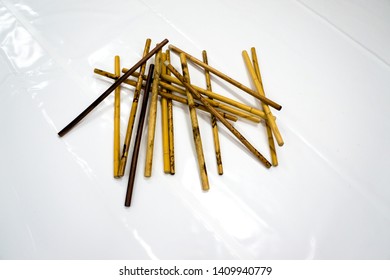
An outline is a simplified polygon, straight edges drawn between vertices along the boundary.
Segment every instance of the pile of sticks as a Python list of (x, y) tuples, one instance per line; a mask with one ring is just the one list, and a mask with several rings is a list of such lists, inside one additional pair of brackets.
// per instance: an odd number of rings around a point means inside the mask
[[(151, 177), (157, 113), (158, 98), (160, 95), (163, 143), (163, 161), (164, 173), (175, 174), (174, 138), (173, 117), (173, 102), (188, 104), (202, 187), (205, 192), (209, 189), (209, 185), (196, 109), (210, 112), (218, 174), (222, 175), (223, 171), (217, 123), (221, 123), (257, 158), (268, 168), (278, 165), (274, 140), (281, 146), (284, 144), (282, 137), (276, 124), (275, 119), (269, 107), (280, 110), (281, 106), (265, 96), (255, 48), (251, 48), (252, 62), (246, 50), (242, 52), (245, 63), (255, 86), (256, 90), (252, 90), (209, 65), (206, 51), (202, 51), (202, 61), (171, 44), (166, 51), (161, 50), (168, 42), (167, 38), (150, 51), (151, 40), (147, 39), (145, 45), (142, 59), (130, 69), (122, 68), (123, 76), (120, 75), (120, 58), (116, 56), (114, 62), (114, 74), (100, 69), (94, 69), (94, 73), (116, 80), (108, 89), (68, 125), (57, 134), (62, 137), (113, 91), (115, 91), (114, 112), (114, 177), (119, 178), (124, 176), (134, 124), (138, 108), (138, 102), (142, 91), (144, 92), (131, 162), (129, 179), (125, 202), (125, 206), (130, 207), (139, 151), (145, 119), (148, 114), (147, 146), (144, 176)], [(235, 122), (240, 118), (255, 122), (265, 121), (271, 157), (271, 163), (232, 125), (230, 121)], [(219, 77), (256, 98), (260, 101), (263, 111), (217, 93), (213, 92), (209, 73)], [(120, 86), (121, 82), (135, 87), (122, 153), (120, 147)], [(187, 62), (188, 60), (204, 69), (206, 89), (196, 86), (191, 83)], [(182, 69), (181, 73), (172, 66), (170, 59), (171, 52), (179, 55)], [(150, 65), (146, 76), (146, 61), (155, 55), (154, 63)], [(149, 114), (146, 113), (150, 94)], [(130, 75), (136, 79), (129, 79)]]

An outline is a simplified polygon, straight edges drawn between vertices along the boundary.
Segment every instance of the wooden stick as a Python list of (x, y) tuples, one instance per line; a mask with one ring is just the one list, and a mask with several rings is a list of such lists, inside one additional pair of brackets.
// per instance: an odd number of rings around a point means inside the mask
[[(131, 109), (128, 121), (127, 129), (124, 143), (122, 153), (119, 170), (119, 177), (124, 175), (127, 162), (128, 153), (132, 136), (132, 133), (138, 107), (138, 103), (141, 90), (143, 81), (143, 77), (146, 66), (145, 62), (141, 67), (140, 71), (141, 75), (138, 78), (135, 87), (135, 89)], [(147, 39), (144, 47), (143, 58), (149, 51), (151, 43), (151, 39)]]
[[(275, 118), (273, 117), (272, 113), (267, 105), (268, 104), (263, 104), (263, 109), (267, 117), (267, 120), (273, 132), (277, 142), (279, 146), (283, 146), (284, 142), (277, 126), (275, 122)], [(247, 67), (250, 74), (254, 83), (256, 88), (260, 95), (264, 96), (265, 95), (261, 84), (259, 80), (256, 75), (255, 71), (252, 65), (249, 57), (247, 52), (243, 51), (242, 53)]]
[(275, 145), (273, 136), (271, 127), (270, 126), (268, 123), (268, 121), (266, 121), (266, 126), (267, 134), (269, 145), (271, 157), (271, 161), (273, 166), (278, 166), (278, 162)]
[(251, 49), (252, 59), (254, 70), (259, 82), (264, 93), (265, 94), (264, 88), (260, 71), (257, 55), (256, 50), (253, 46)]
[[(120, 87), (115, 88), (114, 107), (114, 131), (113, 164), (113, 174), (115, 178), (119, 178), (119, 169), (120, 147)], [(115, 75), (119, 78), (121, 73), (120, 72), (120, 58), (119, 56), (115, 56), (114, 61), (114, 65)]]
[[(164, 93), (160, 91), (159, 90), (159, 94), (162, 96), (166, 96), (165, 97), (184, 104), (188, 104), (186, 98), (183, 98), (172, 94)], [(108, 72), (100, 69), (95, 68), (94, 71), (95, 73), (112, 79), (116, 79), (114, 74)], [(236, 120), (237, 122), (237, 116), (220, 111), (219, 112), (221, 115), (222, 113), (225, 118), (235, 122)], [(128, 79), (123, 82), (124, 83), (132, 86), (136, 86), (136, 81), (130, 80)], [(209, 111), (202, 105), (198, 103), (195, 103), (196, 108), (207, 112)], [(253, 117), (253, 119), (248, 118), (248, 119), (253, 121), (256, 122), (260, 122), (260, 119)], [(248, 115), (244, 114), (243, 118), (247, 118)]]
[[(162, 96), (161, 97), (161, 108), (162, 130), (163, 162), (163, 167), (164, 173), (170, 173), (171, 169), (170, 167), (169, 148), (169, 144), (168, 123), (168, 101), (166, 97)], [(161, 55), (162, 62), (166, 60), (166, 54), (164, 51)], [(166, 74), (166, 67), (163, 63), (162, 65), (161, 72)], [(163, 93), (165, 91), (166, 93), (166, 89), (162, 89)]]
[[(173, 114), (173, 104), (172, 99), (168, 98), (168, 127), (169, 145), (169, 149), (170, 169), (170, 174), (173, 175), (175, 174), (175, 162), (174, 141), (174, 135)], [(166, 58), (169, 62), (170, 60), (170, 51), (166, 49)], [(166, 73), (162, 73), (165, 74), (170, 75), (170, 71), (165, 67), (166, 69)]]
[[(197, 91), (205, 95), (214, 99), (218, 100), (235, 107), (247, 112), (251, 113), (264, 119), (266, 119), (266, 116), (264, 112), (260, 110), (234, 100), (226, 97), (217, 93), (213, 92), (191, 84)], [(182, 87), (184, 86), (181, 83), (177, 78), (166, 75), (162, 72), (161, 78), (166, 81), (169, 82), (173, 83)], [(185, 92), (182, 88), (180, 92), (176, 91), (181, 89), (177, 87), (173, 88), (174, 86), (164, 82), (160, 80), (160, 85), (170, 90), (183, 94)], [(139, 77), (139, 73), (133, 73), (136, 75), (133, 75)], [(123, 67), (122, 71), (126, 71), (128, 69), (124, 68)], [(143, 78), (146, 79), (146, 77)]]
[[(224, 174), (223, 173), (223, 168), (221, 155), (219, 137), (217, 122), (217, 120), (215, 116), (211, 115), (211, 121), (213, 136), (216, 158), (218, 173), (220, 175)], [(212, 91), (212, 89), (210, 75), (209, 71), (205, 68), (205, 74), (207, 90)], [(206, 49), (202, 51), (203, 62), (208, 65), (208, 61)], [(210, 101), (211, 100), (213, 98), (209, 97)]]
[[(268, 122), (268, 121), (265, 122), (268, 139), (270, 150), (271, 157), (271, 161), (273, 166), (277, 166), (278, 165), (278, 161), (275, 146), (274, 139), (273, 137), (271, 128)], [(260, 70), (257, 57), (256, 50), (253, 46), (251, 49), (251, 51), (253, 64), (256, 75), (258, 78), (264, 93), (264, 87), (262, 81)]]
[(128, 71), (118, 79), (90, 105), (72, 121), (57, 134), (61, 137), (65, 135), (69, 131), (100, 103), (113, 91), (134, 72), (144, 63), (151, 57), (156, 53), (165, 45), (169, 42), (167, 39), (165, 39), (160, 43), (151, 51), (144, 57), (140, 60)]
[(184, 78), (169, 62), (165, 61), (167, 67), (183, 84), (190, 92), (192, 94), (198, 98), (209, 111), (212, 114), (233, 133), (233, 135), (247, 147), (250, 152), (256, 156), (267, 168), (271, 168), (271, 163), (259, 152), (251, 145), (249, 141), (247, 141), (243, 135), (236, 129), (211, 106), (207, 99), (201, 96), (190, 84), (186, 82)]
[[(178, 102), (183, 104), (187, 104), (188, 106), (188, 101), (186, 98), (180, 97), (176, 95), (171, 94), (160, 91), (159, 94), (160, 95), (167, 98)], [(231, 121), (235, 122), (239, 119), (235, 116), (230, 114), (217, 110), (223, 117)], [(206, 112), (209, 113), (209, 112), (205, 106), (196, 102), (195, 101), (194, 106), (195, 108)]]
[(152, 87), (152, 92), (149, 111), (148, 129), (147, 146), (144, 174), (145, 177), (150, 177), (152, 173), (153, 150), (154, 150), (155, 129), (156, 125), (157, 110), (158, 88), (161, 71), (161, 51), (159, 51), (156, 56), (155, 61), (154, 77)]
[[(255, 108), (239, 102), (227, 97), (209, 90), (206, 90), (202, 88), (195, 85), (192, 85), (197, 91), (213, 99), (215, 99), (240, 109), (253, 114), (262, 118), (265, 119), (266, 117), (264, 112)], [(168, 78), (166, 75), (162, 75), (162, 79), (167, 80), (176, 84), (180, 86), (183, 86), (177, 78), (172, 77)]]
[[(191, 120), (193, 135), (196, 151), (198, 163), (199, 170), (201, 179), (202, 189), (205, 191), (209, 190), (209, 183), (207, 173), (206, 165), (204, 157), (202, 144), (199, 126), (195, 107), (194, 106), (194, 102), (192, 94), (187, 90), (186, 92)], [(182, 66), (183, 76), (186, 82), (190, 84), (190, 78), (186, 58), (184, 54), (181, 54), (180, 57), (181, 64)]]
[(208, 70), (221, 78), (237, 87), (242, 90), (261, 100), (261, 101), (278, 110), (279, 110), (283, 107), (282, 106), (271, 100), (265, 97), (260, 95), (256, 92), (228, 76), (224, 74), (216, 69), (204, 63), (198, 59), (194, 57), (180, 49), (172, 45), (169, 45), (169, 49), (179, 54), (184, 53), (188, 59), (192, 61), (194, 63)]
[(136, 137), (132, 157), (130, 171), (129, 179), (127, 189), (125, 201), (125, 206), (130, 208), (132, 196), (137, 165), (138, 157), (140, 146), (142, 135), (143, 128), (146, 112), (147, 105), (149, 94), (150, 89), (153, 77), (154, 66), (152, 63), (149, 67), (148, 79), (147, 80), (144, 92), (144, 95), (138, 124)]
[[(209, 103), (214, 107), (219, 108), (226, 111), (236, 115), (242, 118), (258, 123), (261, 121), (260, 118), (251, 114), (246, 113), (233, 107), (227, 105), (223, 103), (219, 102), (215, 100), (209, 100)], [(181, 94), (185, 96), (185, 90), (182, 89), (178, 87), (160, 81), (160, 84), (162, 87)]]

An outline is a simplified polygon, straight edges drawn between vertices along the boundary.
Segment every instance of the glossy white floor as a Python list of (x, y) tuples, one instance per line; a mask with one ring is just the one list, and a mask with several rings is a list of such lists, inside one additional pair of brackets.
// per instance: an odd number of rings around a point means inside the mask
[[(0, 259), (280, 259), (381, 259), (390, 257), (390, 189), (389, 156), (390, 52), (390, 3), (384, 0), (334, 1), (305, 0), (295, 1), (123, 1), (64, 1), (0, 0)], [(267, 95), (284, 106), (280, 112), (273, 110), (286, 144), (277, 150), (280, 165), (267, 171), (226, 129), (221, 128), (221, 144), (224, 176), (217, 175), (208, 115), (199, 113), (199, 117), (211, 189), (207, 194), (201, 191), (189, 117), (185, 106), (175, 105), (176, 176), (163, 175), (160, 118), (157, 125), (153, 175), (149, 180), (143, 177), (145, 142), (141, 148), (132, 208), (123, 207), (128, 174), (121, 180), (112, 179), (113, 101), (112, 95), (65, 137), (59, 138), (56, 133), (110, 85), (110, 81), (92, 74), (95, 67), (113, 71), (113, 56), (121, 55), (123, 66), (130, 67), (140, 58), (146, 37), (152, 38), (154, 44), (165, 38), (200, 58), (202, 49), (208, 50), (210, 64), (253, 88), (240, 52), (253, 46), (257, 48)], [(269, 157), (264, 125), (240, 121), (235, 124), (259, 150)], [(213, 86), (216, 91), (253, 106), (260, 106), (252, 97), (213, 77)], [(122, 142), (129, 112), (132, 89), (122, 89)], [(205, 84), (202, 72), (191, 65), (192, 82), (201, 86)], [(181, 68), (175, 55), (173, 65)]]

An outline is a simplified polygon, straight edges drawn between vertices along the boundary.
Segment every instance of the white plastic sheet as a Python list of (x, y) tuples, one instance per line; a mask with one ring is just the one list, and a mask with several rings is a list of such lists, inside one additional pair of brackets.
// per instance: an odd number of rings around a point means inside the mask
[[(0, 0), (0, 258), (5, 259), (270, 259), (382, 259), (390, 257), (390, 235), (389, 144), (390, 64), (390, 4), (385, 0), (367, 1), (191, 1), (64, 1)], [(140, 58), (145, 40), (149, 36), (155, 44), (165, 38), (199, 58), (203, 49), (208, 50), (210, 64), (245, 84), (252, 86), (241, 55), (243, 49), (257, 48), (267, 96), (284, 105), (280, 112), (274, 111), (286, 145), (277, 149), (280, 165), (267, 171), (226, 129), (221, 128), (221, 144), (224, 176), (217, 175), (209, 118), (206, 114), (199, 114), (201, 130), (211, 188), (207, 194), (201, 191), (187, 107), (175, 106), (176, 175), (163, 175), (160, 119), (158, 119), (152, 178), (143, 178), (145, 142), (141, 148), (132, 206), (129, 210), (123, 206), (128, 174), (121, 180), (112, 179), (113, 97), (109, 97), (65, 137), (59, 138), (56, 133), (107, 88), (112, 82), (93, 74), (93, 68), (97, 67), (113, 72), (113, 57), (120, 54), (123, 67), (130, 67)], [(269, 158), (265, 127), (240, 120), (236, 125), (255, 146)], [(253, 106), (260, 106), (253, 98), (213, 77), (213, 88), (217, 91)], [(133, 90), (124, 86), (122, 93), (121, 137), (123, 141)], [(191, 65), (192, 82), (204, 86), (203, 73)], [(176, 56), (172, 64), (179, 66)]]

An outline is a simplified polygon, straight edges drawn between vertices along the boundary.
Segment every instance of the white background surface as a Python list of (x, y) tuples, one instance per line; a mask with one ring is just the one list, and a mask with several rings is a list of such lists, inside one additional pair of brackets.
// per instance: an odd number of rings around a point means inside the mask
[[(297, 1), (61, 1), (0, 1), (0, 259), (291, 259), (389, 259), (390, 241), (389, 138), (388, 107), (390, 99), (390, 3), (384, 0), (328, 1), (305, 0)], [(217, 175), (208, 115), (199, 114), (202, 135), (211, 188), (207, 194), (201, 190), (187, 107), (175, 105), (176, 176), (164, 175), (162, 169), (160, 120), (158, 120), (152, 179), (144, 179), (143, 172), (145, 146), (141, 147), (139, 164), (132, 206), (129, 210), (123, 206), (128, 176), (120, 180), (112, 179), (113, 101), (112, 95), (62, 139), (56, 133), (106, 89), (111, 82), (93, 74), (93, 68), (98, 67), (113, 72), (113, 57), (120, 54), (123, 67), (130, 67), (140, 59), (146, 37), (153, 39), (153, 45), (165, 38), (199, 58), (203, 49), (207, 49), (210, 64), (247, 85), (252, 86), (240, 52), (256, 46), (267, 96), (284, 105), (280, 112), (274, 111), (286, 144), (278, 150), (279, 167), (267, 170), (221, 127), (221, 144), (224, 176)], [(264, 126), (241, 121), (235, 126), (269, 158)], [(254, 106), (259, 104), (245, 93), (214, 79), (212, 88), (226, 95)], [(122, 90), (122, 142), (129, 112), (132, 89)], [(191, 66), (193, 84), (204, 85), (203, 74)], [(173, 65), (179, 66), (176, 56)]]

